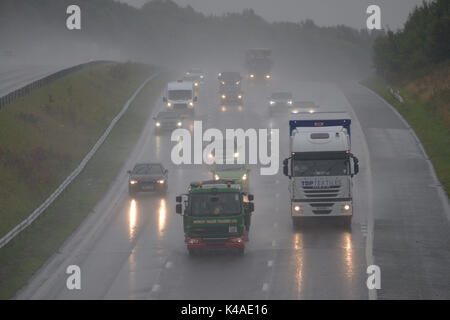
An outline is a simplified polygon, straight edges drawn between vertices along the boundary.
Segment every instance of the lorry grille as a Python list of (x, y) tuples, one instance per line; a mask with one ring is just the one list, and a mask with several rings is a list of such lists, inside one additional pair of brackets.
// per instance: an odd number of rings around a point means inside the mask
[(183, 103), (184, 104), (174, 104), (174, 109), (183, 109), (187, 108), (187, 104)]
[(220, 234), (228, 234), (229, 232), (229, 226), (227, 225), (223, 226), (218, 226), (200, 227), (196, 227), (191, 229), (191, 232), (197, 234), (201, 235)]
[(340, 186), (334, 186), (315, 188), (306, 186), (302, 188), (307, 198), (333, 198), (338, 196), (340, 190)]

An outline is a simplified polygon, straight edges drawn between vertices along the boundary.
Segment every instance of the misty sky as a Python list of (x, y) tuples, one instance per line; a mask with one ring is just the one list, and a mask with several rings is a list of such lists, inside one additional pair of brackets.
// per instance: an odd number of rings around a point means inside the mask
[[(287, 21), (298, 22), (308, 18), (312, 19), (319, 25), (330, 25), (345, 24), (358, 29), (362, 28), (366, 26), (366, 9), (370, 3), (380, 5), (381, 11), (382, 26), (388, 25), (393, 30), (402, 27), (407, 18), (410, 11), (417, 5), (421, 4), (423, 0), (173, 0), (182, 6), (190, 5), (198, 11), (209, 14), (221, 14), (227, 12), (240, 12), (245, 8), (253, 8), (257, 14), (262, 16), (269, 21)], [(119, 0), (138, 7), (142, 6), (147, 0)]]

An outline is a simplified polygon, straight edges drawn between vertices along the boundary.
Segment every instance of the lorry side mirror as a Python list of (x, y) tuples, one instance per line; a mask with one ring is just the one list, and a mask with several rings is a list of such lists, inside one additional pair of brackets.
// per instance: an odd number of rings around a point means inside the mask
[(168, 169), (165, 169), (164, 173), (167, 174), (168, 174)]
[(167, 102), (167, 98), (165, 97), (163, 97), (163, 102)]
[(254, 212), (254, 203), (250, 203), (252, 202), (248, 203), (248, 211), (249, 213)]
[(284, 175), (289, 177), (288, 161), (288, 159), (284, 159), (283, 162), (283, 173)]
[(198, 98), (196, 95), (193, 99), (194, 102), (197, 102)]
[(254, 195), (252, 194), (248, 194), (248, 199), (249, 201), (253, 201), (254, 199)]
[(182, 204), (178, 203), (180, 204), (176, 204), (176, 213), (181, 215), (182, 213)]
[(359, 170), (359, 162), (358, 158), (352, 155), (354, 163), (354, 175), (358, 174)]
[(354, 173), (355, 175), (358, 174), (359, 170), (359, 163), (357, 162), (355, 162), (354, 167)]
[(176, 201), (177, 203), (181, 203), (182, 201), (182, 197), (180, 196), (176, 196)]

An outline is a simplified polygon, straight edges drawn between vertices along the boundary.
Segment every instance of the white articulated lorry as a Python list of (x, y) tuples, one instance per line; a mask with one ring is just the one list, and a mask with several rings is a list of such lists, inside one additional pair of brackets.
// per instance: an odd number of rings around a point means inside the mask
[(359, 170), (358, 160), (351, 152), (350, 130), (351, 120), (350, 116), (344, 112), (325, 112), (297, 114), (295, 119), (289, 121), (290, 129), (290, 157), (283, 161), (283, 173), (290, 178), (289, 186), (291, 202), (291, 215), (295, 226), (303, 219), (310, 217), (339, 217), (346, 225), (350, 226), (353, 213), (352, 178)]

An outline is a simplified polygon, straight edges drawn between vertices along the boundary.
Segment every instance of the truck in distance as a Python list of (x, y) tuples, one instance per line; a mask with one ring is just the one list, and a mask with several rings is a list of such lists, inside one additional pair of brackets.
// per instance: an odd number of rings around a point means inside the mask
[(273, 64), (273, 61), (271, 57), (272, 51), (269, 49), (248, 49), (245, 55), (245, 65), (248, 75), (249, 80), (254, 81), (260, 80), (264, 81), (268, 81), (272, 78), (271, 72)]
[(194, 68), (190, 69), (184, 74), (183, 79), (185, 81), (189, 81), (194, 83), (194, 87), (197, 88), (201, 85), (200, 84), (204, 83), (205, 77), (205, 73), (201, 70), (197, 68)]
[(254, 210), (253, 195), (244, 193), (240, 185), (231, 183), (233, 181), (217, 180), (219, 181), (212, 180), (199, 183), (191, 183), (187, 193), (176, 197), (176, 213), (183, 216), (183, 225), (185, 237), (185, 241), (189, 254), (194, 254), (201, 250), (210, 249), (228, 249), (235, 250), (238, 254), (243, 254), (245, 250), (245, 243), (247, 239), (250, 226), (251, 215)]
[(193, 82), (179, 80), (177, 81), (168, 83), (165, 96), (163, 97), (163, 101), (165, 104), (167, 110), (171, 110), (185, 114), (194, 114), (194, 108), (197, 101), (197, 96), (195, 95), (195, 91)]
[(291, 201), (291, 215), (294, 225), (298, 225), (302, 220), (314, 217), (336, 217), (343, 220), (344, 224), (349, 227), (353, 216), (352, 177), (359, 172), (358, 160), (351, 152), (350, 133), (351, 117), (344, 112), (318, 113), (306, 113), (298, 114), (296, 119), (289, 121), (290, 131), (290, 157), (283, 161), (283, 173), (290, 178), (289, 188)]
[(221, 72), (218, 76), (219, 86), (219, 90), (220, 100), (222, 105), (241, 105), (243, 98), (243, 93), (241, 87), (241, 82), (242, 78), (239, 72)]

